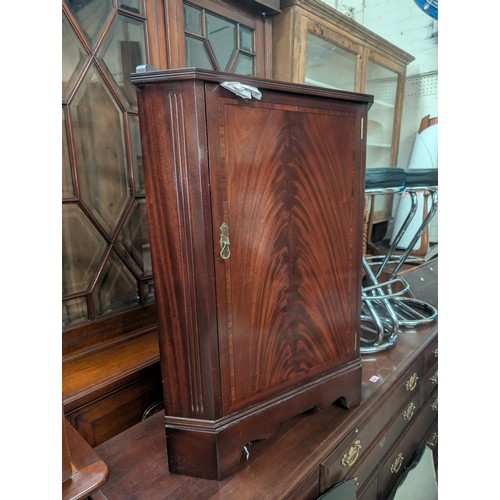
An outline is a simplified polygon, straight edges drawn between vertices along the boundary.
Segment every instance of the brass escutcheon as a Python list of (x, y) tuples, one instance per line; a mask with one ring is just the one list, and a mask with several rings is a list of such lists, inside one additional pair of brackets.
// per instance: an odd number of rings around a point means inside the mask
[(419, 379), (417, 373), (415, 373), (417, 372), (413, 373), (407, 381), (405, 385), (407, 391), (413, 391), (416, 387)]
[(230, 256), (230, 248), (229, 229), (225, 221), (220, 227), (220, 255), (223, 260), (228, 260)]
[(398, 453), (400, 454), (398, 455), (393, 463), (390, 468), (391, 473), (397, 473), (401, 467), (402, 464), (404, 459), (402, 453)]
[(402, 414), (402, 418), (406, 421), (410, 421), (413, 416), (415, 412), (416, 406), (413, 402), (411, 402)]
[(438, 371), (437, 369), (435, 373), (430, 379), (430, 380), (432, 383), (434, 385), (438, 383)]
[(434, 432), (434, 433), (430, 440), (425, 443), (431, 448), (434, 448), (437, 444), (438, 440), (438, 436), (437, 432)]
[(438, 398), (436, 398), (434, 402), (431, 404), (431, 408), (432, 410), (437, 412), (438, 410)]
[(360, 440), (356, 440), (354, 443), (343, 457), (341, 463), (344, 467), (349, 467), (353, 465), (356, 461), (359, 456), (361, 448), (361, 444)]

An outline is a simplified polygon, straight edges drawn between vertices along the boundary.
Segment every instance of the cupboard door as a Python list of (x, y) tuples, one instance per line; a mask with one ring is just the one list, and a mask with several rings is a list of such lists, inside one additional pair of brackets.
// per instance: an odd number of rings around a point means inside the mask
[[(358, 356), (357, 341), (359, 303), (362, 181), (364, 170), (360, 133), (362, 106), (265, 90), (261, 101), (240, 99), (217, 85), (207, 84), (207, 117), (213, 213), (220, 363), (222, 387), (222, 407), (225, 414), (330, 371)], [(230, 256), (219, 244), (227, 237), (229, 241)], [(224, 222), (228, 229), (220, 229)]]

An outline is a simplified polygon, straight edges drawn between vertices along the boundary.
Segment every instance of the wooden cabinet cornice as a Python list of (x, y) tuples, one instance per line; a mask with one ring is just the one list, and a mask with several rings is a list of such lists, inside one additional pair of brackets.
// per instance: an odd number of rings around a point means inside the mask
[[(329, 30), (334, 30), (351, 41), (351, 43), (368, 48), (377, 52), (384, 56), (395, 64), (404, 68), (415, 59), (412, 55), (401, 49), (382, 37), (319, 0), (281, 0), (281, 9), (284, 12), (291, 8), (295, 9), (294, 14), (305, 16), (312, 21), (318, 24), (317, 28), (318, 32), (325, 34)], [(280, 21), (281, 17), (274, 18), (274, 26), (278, 25), (280, 29), (289, 31)], [(275, 33), (276, 37), (273, 42), (279, 42), (280, 33)], [(284, 55), (278, 51), (281, 50), (275, 48), (275, 54)]]
[[(284, 420), (316, 406), (325, 407), (342, 397), (348, 407), (359, 404), (361, 387), (361, 362), (359, 354), (359, 333), (365, 142), (363, 128), (371, 96), (187, 68), (132, 75), (137, 88), (159, 331), (169, 466), (173, 472), (220, 479), (234, 471), (248, 442), (269, 437)], [(219, 84), (234, 80), (258, 88), (262, 99), (244, 99)]]

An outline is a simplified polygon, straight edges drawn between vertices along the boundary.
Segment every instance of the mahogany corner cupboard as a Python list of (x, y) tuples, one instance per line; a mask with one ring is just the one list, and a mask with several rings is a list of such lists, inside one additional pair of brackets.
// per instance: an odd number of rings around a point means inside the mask
[[(284, 420), (314, 407), (325, 407), (338, 400), (347, 406), (359, 404), (361, 393), (361, 362), (359, 352), (359, 329), (366, 134), (366, 119), (372, 96), (190, 68), (181, 69), (135, 73), (131, 79), (137, 87), (146, 194), (158, 318), (168, 458), (171, 472), (220, 479), (235, 471), (249, 442), (270, 436)], [(243, 98), (220, 84), (228, 81), (258, 88), (262, 98)]]

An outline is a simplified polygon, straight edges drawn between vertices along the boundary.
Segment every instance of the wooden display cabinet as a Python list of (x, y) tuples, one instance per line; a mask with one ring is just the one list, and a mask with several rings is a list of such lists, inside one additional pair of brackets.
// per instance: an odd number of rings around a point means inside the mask
[[(269, 437), (284, 420), (316, 406), (327, 407), (340, 398), (350, 407), (360, 402), (361, 364), (359, 353), (359, 327), (365, 160), (365, 124), (371, 96), (189, 68), (133, 74), (132, 79), (137, 89), (152, 256), (158, 314), (168, 456), (170, 471), (209, 478), (224, 478), (236, 468), (248, 441)], [(262, 100), (241, 98), (219, 84), (225, 81), (239, 81), (260, 89)]]
[[(366, 168), (395, 166), (397, 162), (406, 72), (407, 65), (414, 60), (412, 56), (319, 0), (281, 0), (282, 13), (273, 18), (273, 79), (316, 85), (325, 87), (365, 93), (374, 95), (374, 102), (368, 115)], [(370, 224), (388, 220), (391, 216), (392, 198), (385, 196), (377, 196)]]

